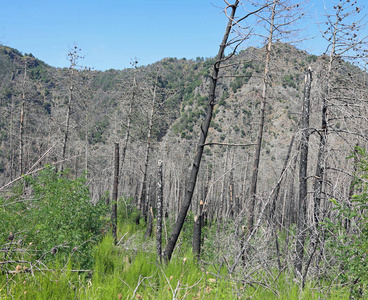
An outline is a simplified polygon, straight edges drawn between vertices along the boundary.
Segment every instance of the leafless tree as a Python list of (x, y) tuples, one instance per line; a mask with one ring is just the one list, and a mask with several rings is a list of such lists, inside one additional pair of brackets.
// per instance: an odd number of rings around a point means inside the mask
[(301, 130), (302, 130), (301, 147), (300, 159), (299, 176), (299, 202), (298, 225), (298, 229), (296, 245), (296, 251), (297, 255), (296, 262), (296, 269), (301, 276), (302, 272), (302, 264), (303, 260), (304, 246), (306, 235), (307, 202), (308, 186), (307, 182), (308, 178), (307, 174), (308, 164), (309, 136), (309, 120), (310, 104), (310, 100), (312, 77), (312, 72), (310, 68), (306, 71), (302, 113)]
[(260, 22), (264, 22), (268, 25), (265, 50), (266, 51), (264, 60), (265, 64), (263, 77), (260, 110), (257, 138), (257, 144), (255, 152), (250, 189), (250, 200), (248, 214), (249, 212), (247, 235), (249, 236), (253, 230), (255, 215), (256, 211), (255, 207), (257, 195), (257, 186), (261, 152), (265, 120), (265, 110), (269, 94), (270, 77), (269, 73), (270, 69), (270, 63), (273, 44), (277, 41), (288, 38), (293, 34), (295, 34), (295, 30), (291, 29), (297, 21), (299, 21), (304, 14), (302, 9), (302, 5), (305, 1), (296, 4), (292, 4), (288, 1), (273, 0), (271, 1), (266, 1), (267, 8), (256, 15), (258, 16)]
[(75, 93), (74, 89), (75, 85), (75, 76), (78, 71), (77, 69), (78, 65), (78, 61), (81, 57), (80, 54), (81, 48), (80, 50), (75, 44), (68, 54), (68, 59), (70, 63), (69, 70), (70, 70), (69, 85), (68, 103), (67, 104), (66, 117), (64, 133), (64, 137), (62, 145), (61, 171), (63, 171), (66, 157), (66, 152), (70, 130), (70, 122), (71, 108), (74, 100), (73, 99)]
[[(239, 22), (256, 13), (262, 10), (264, 7), (259, 8), (256, 10), (249, 13), (240, 19), (236, 20), (235, 17), (235, 13), (239, 5), (239, 1), (237, 0), (234, 4), (230, 4), (226, 1), (227, 6), (224, 10), (228, 17), (228, 22), (219, 51), (216, 57), (216, 61), (213, 68), (210, 84), (209, 96), (206, 116), (201, 127), (200, 136), (196, 152), (189, 179), (189, 183), (185, 194), (185, 198), (183, 202), (177, 219), (165, 250), (164, 258), (166, 262), (170, 260), (177, 241), (186, 217), (189, 208), (191, 204), (194, 191), (197, 182), (197, 178), (206, 140), (212, 117), (214, 105), (215, 105), (215, 94), (221, 63), (227, 60), (234, 55), (236, 49), (244, 39), (237, 38), (229, 40), (230, 33)], [(235, 45), (235, 49), (232, 53), (225, 57), (225, 49), (231, 45)], [(229, 15), (226, 11), (230, 9), (231, 13)]]

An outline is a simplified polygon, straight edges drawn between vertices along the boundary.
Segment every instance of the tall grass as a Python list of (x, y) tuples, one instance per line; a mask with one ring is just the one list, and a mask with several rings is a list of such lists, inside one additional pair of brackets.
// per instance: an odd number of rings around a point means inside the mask
[(185, 246), (180, 255), (175, 255), (168, 265), (161, 265), (156, 262), (154, 238), (144, 239), (144, 225), (137, 226), (132, 222), (123, 221), (119, 225), (119, 232), (121, 239), (119, 247), (115, 246), (111, 235), (107, 234), (95, 248), (93, 253), (93, 267), (91, 272), (72, 272), (78, 267), (69, 265), (61, 272), (62, 266), (56, 262), (48, 271), (38, 271), (33, 274), (23, 273), (0, 275), (0, 299), (164, 299), (306, 299), (349, 299), (347, 288), (334, 288), (322, 290), (310, 281), (302, 292), (293, 278), (286, 275), (273, 276), (278, 279), (267, 286), (256, 283), (244, 286), (242, 282), (237, 282), (227, 274), (226, 268), (222, 268), (219, 274), (218, 266), (204, 267), (198, 264), (189, 247)]

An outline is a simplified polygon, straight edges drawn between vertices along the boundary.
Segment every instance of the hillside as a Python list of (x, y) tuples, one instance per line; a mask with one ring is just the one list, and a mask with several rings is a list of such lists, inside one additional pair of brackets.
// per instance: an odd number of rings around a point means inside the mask
[[(82, 69), (72, 78), (75, 93), (71, 109), (71, 135), (68, 156), (75, 157), (68, 162), (70, 167), (80, 174), (86, 165), (92, 179), (109, 170), (113, 140), (123, 140), (133, 73), (137, 79), (139, 99), (133, 104), (132, 143), (129, 148), (139, 152), (128, 151), (129, 158), (132, 168), (129, 172), (129, 177), (139, 181), (134, 165), (139, 166), (142, 160), (140, 153), (144, 148), (150, 101), (155, 75), (158, 69), (158, 101), (153, 133), (155, 150), (176, 145), (170, 155), (184, 156), (182, 176), (186, 176), (185, 166), (190, 160), (207, 104), (209, 76), (214, 60), (199, 58), (195, 61), (172, 58), (167, 58), (152, 65), (122, 70), (97, 71)], [(18, 160), (18, 142), (21, 99), (23, 90), (26, 98), (25, 121), (25, 151), (27, 155), (26, 170), (50, 147), (55, 146), (42, 163), (48, 163), (60, 160), (62, 139), (64, 130), (70, 77), (70, 70), (53, 68), (31, 56), (23, 55), (17, 50), (2, 46), (0, 53), (1, 75), (1, 113), (3, 117), (1, 124), (1, 184), (19, 175)], [(264, 143), (262, 154), (261, 180), (269, 185), (265, 190), (274, 184), (281, 169), (291, 137), (297, 131), (300, 115), (305, 67), (311, 66), (317, 76), (321, 69), (322, 59), (286, 44), (275, 44), (270, 72)], [(255, 143), (263, 75), (263, 49), (248, 48), (232, 58), (228, 63), (231, 67), (222, 69), (217, 90), (217, 101), (208, 142), (250, 144)], [(206, 162), (215, 159), (219, 162), (229, 150), (243, 168), (247, 168), (244, 162), (252, 160), (253, 148), (230, 148), (215, 146), (206, 149)], [(318, 90), (312, 96), (311, 128), (319, 128), (320, 120)], [(99, 194), (103, 194), (109, 181), (103, 176), (108, 181), (95, 184), (104, 186)], [(135, 188), (127, 186), (125, 191), (133, 196)], [(24, 61), (27, 61), (27, 74), (24, 80)], [(318, 78), (314, 77), (313, 86), (318, 89)], [(347, 63), (342, 72), (354, 68)], [(152, 151), (152, 161), (158, 152)], [(243, 171), (239, 170), (237, 176), (242, 177)]]

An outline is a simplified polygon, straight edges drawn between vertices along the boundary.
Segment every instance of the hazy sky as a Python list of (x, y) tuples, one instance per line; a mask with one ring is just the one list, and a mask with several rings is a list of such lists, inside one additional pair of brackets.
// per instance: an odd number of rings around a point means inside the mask
[[(69, 65), (66, 56), (68, 49), (76, 43), (80, 47), (85, 58), (80, 64), (100, 70), (112, 68), (119, 69), (128, 68), (131, 60), (137, 57), (140, 65), (146, 65), (166, 57), (172, 57), (194, 59), (198, 56), (209, 57), (216, 55), (227, 21), (226, 16), (221, 12), (224, 5), (224, 0), (67, 0), (2, 0), (0, 14), (0, 43), (15, 48), (24, 53), (31, 53), (36, 57), (55, 67), (64, 67)], [(312, 35), (317, 28), (316, 12), (323, 13), (323, 0), (317, 0), (309, 5), (312, 17), (304, 23)], [(321, 41), (305, 41), (299, 47), (304, 49), (313, 54), (321, 54), (323, 47)]]

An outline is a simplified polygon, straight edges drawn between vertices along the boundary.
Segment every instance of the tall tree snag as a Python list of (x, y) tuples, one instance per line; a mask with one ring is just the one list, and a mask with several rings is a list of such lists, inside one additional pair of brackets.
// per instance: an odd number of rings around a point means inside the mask
[(232, 5), (227, 6), (232, 9), (223, 39), (216, 57), (216, 62), (214, 65), (211, 78), (209, 96), (209, 100), (205, 119), (201, 127), (201, 131), (196, 153), (190, 175), (189, 184), (185, 193), (185, 197), (178, 215), (177, 219), (165, 250), (164, 257), (166, 263), (170, 260), (181, 231), (188, 210), (191, 203), (197, 180), (197, 177), (206, 140), (212, 117), (213, 110), (215, 103), (215, 94), (220, 65), (224, 57), (224, 53), (230, 33), (232, 28), (236, 10), (238, 6), (239, 2), (238, 0)]
[(156, 242), (157, 258), (157, 262), (161, 263), (162, 257), (162, 228), (163, 206), (163, 196), (162, 175), (162, 162), (160, 159), (158, 162), (158, 170), (157, 191), (157, 225)]
[(194, 218), (193, 237), (193, 253), (196, 257), (198, 260), (200, 257), (201, 243), (203, 216), (203, 202), (201, 199), (199, 206), (199, 211), (198, 215), (195, 215)]
[(310, 96), (312, 77), (312, 72), (310, 68), (306, 71), (305, 80), (304, 94), (303, 101), (302, 118), (301, 125), (302, 129), (301, 148), (300, 157), (299, 180), (299, 203), (298, 222), (298, 226), (296, 246), (296, 253), (297, 255), (295, 265), (296, 271), (300, 274), (302, 274), (302, 267), (304, 251), (304, 245), (306, 237), (306, 233), (307, 203), (306, 204), (308, 190), (307, 181), (308, 156), (309, 140), (309, 122), (310, 100)]
[(19, 146), (19, 163), (20, 175), (24, 174), (25, 170), (24, 157), (24, 121), (25, 107), (26, 101), (25, 90), (25, 86), (27, 75), (27, 60), (25, 57), (24, 62), (24, 76), (22, 84), (22, 99), (21, 106), (20, 119)]
[(67, 145), (69, 136), (71, 107), (73, 101), (74, 91), (73, 92), (74, 86), (74, 76), (76, 71), (77, 63), (77, 62), (80, 57), (79, 53), (80, 49), (75, 45), (72, 50), (68, 53), (68, 55), (70, 63), (70, 68), (69, 66), (70, 72), (69, 93), (68, 98), (67, 109), (65, 127), (64, 137), (62, 149), (61, 171), (63, 171), (65, 162)]
[(115, 143), (115, 147), (114, 166), (113, 187), (111, 204), (112, 204), (111, 218), (112, 230), (112, 234), (114, 239), (115, 245), (117, 242), (117, 211), (118, 191), (119, 171), (119, 143)]
[(248, 221), (247, 235), (250, 235), (253, 229), (254, 224), (255, 212), (255, 206), (257, 189), (258, 173), (260, 160), (260, 156), (262, 144), (264, 123), (265, 116), (266, 94), (268, 81), (269, 61), (270, 63), (271, 48), (273, 37), (275, 15), (277, 0), (274, 0), (272, 10), (270, 24), (269, 35), (266, 50), (265, 68), (264, 72), (262, 94), (260, 108), (260, 113), (256, 147), (254, 160), (250, 194), (249, 216)]
[[(145, 153), (144, 168), (141, 181), (140, 186), (137, 204), (137, 207), (144, 215), (145, 211), (145, 207), (146, 202), (145, 200), (147, 185), (147, 175), (149, 155), (151, 144), (151, 138), (153, 123), (153, 119), (155, 111), (156, 99), (156, 94), (158, 82), (159, 70), (157, 66), (157, 71), (154, 88), (153, 91), (152, 99), (151, 108), (149, 116), (149, 120), (147, 136), (146, 151)], [(140, 221), (140, 215), (138, 215), (136, 219), (136, 224), (138, 225)]]

